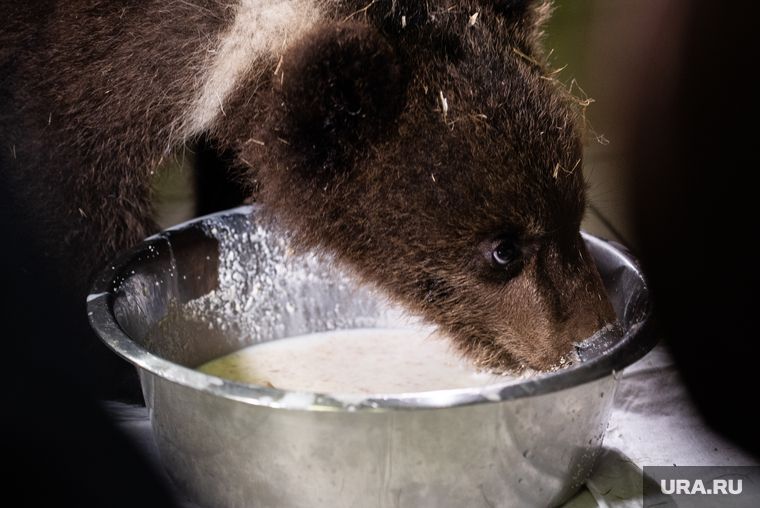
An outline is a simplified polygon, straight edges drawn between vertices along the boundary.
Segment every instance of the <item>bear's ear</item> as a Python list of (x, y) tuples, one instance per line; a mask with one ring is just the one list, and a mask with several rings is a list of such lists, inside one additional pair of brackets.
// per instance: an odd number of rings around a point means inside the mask
[(538, 61), (544, 61), (542, 38), (544, 25), (548, 20), (553, 10), (551, 0), (490, 0), (490, 4), (496, 15), (502, 18), (503, 25), (509, 34), (514, 46)]
[(508, 18), (519, 18), (524, 16), (530, 7), (536, 0), (493, 0), (492, 3), (493, 8), (496, 13)]
[(403, 106), (404, 90), (402, 71), (391, 47), (376, 29), (357, 22), (346, 22), (323, 25), (309, 33), (286, 52), (280, 67), (281, 71), (275, 77), (275, 89), (279, 87), (274, 106), (282, 138), (290, 144), (289, 150), (297, 151), (307, 170), (323, 170), (333, 167), (354, 154), (392, 124)]

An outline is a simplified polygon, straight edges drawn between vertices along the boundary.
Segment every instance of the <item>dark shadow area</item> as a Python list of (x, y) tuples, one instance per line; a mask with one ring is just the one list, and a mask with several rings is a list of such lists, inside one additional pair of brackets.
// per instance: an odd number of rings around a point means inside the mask
[[(3, 240), (0, 250), (0, 287), (4, 288), (0, 311), (5, 363), (1, 376), (4, 416), (1, 429), (3, 457), (11, 466), (4, 476), (5, 484), (22, 492), (24, 506), (131, 507), (174, 507), (165, 485), (158, 480), (153, 467), (112, 423), (97, 402), (98, 388), (92, 384), (97, 374), (108, 366), (71, 352), (72, 345), (81, 342), (70, 336), (81, 331), (71, 319), (72, 308), (78, 308), (77, 302), (73, 304), (50, 270), (0, 201), (0, 234)], [(109, 356), (135, 370), (107, 350)], [(86, 323), (83, 301), (81, 303), (82, 322)]]
[(234, 154), (229, 151), (221, 150), (214, 141), (207, 136), (203, 136), (198, 142), (194, 150), (195, 158), (193, 172), (196, 201), (195, 216), (201, 216), (236, 207), (242, 205), (250, 193), (241, 183), (240, 179), (233, 166)]
[(725, 5), (709, 1), (670, 2), (671, 23), (653, 19), (652, 26), (661, 25), (649, 52), (635, 46), (623, 57), (645, 63), (645, 72), (630, 83), (629, 99), (633, 113), (629, 168), (634, 185), (634, 216), (641, 256), (649, 279), (659, 321), (693, 399), (709, 424), (720, 433), (760, 457), (760, 440), (754, 410), (760, 383), (757, 374), (757, 317), (760, 270), (757, 259), (758, 211), (754, 176), (758, 169), (758, 67), (755, 63), (757, 4)]

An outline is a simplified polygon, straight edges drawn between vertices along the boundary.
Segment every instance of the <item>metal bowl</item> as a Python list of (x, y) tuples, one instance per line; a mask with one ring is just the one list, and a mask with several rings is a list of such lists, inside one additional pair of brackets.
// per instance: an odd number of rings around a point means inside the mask
[(590, 475), (602, 443), (621, 371), (654, 347), (653, 335), (649, 331), (650, 306), (646, 284), (635, 260), (615, 244), (585, 235), (625, 333), (606, 348), (575, 366), (538, 377), (475, 388), (404, 394), (363, 396), (287, 391), (229, 381), (192, 370), (213, 358), (262, 341), (339, 328), (398, 326), (405, 319), (370, 288), (354, 286), (350, 277), (333, 269), (329, 261), (314, 256), (290, 257), (286, 240), (257, 225), (255, 208), (245, 207), (195, 220), (150, 238), (114, 261), (99, 276), (87, 301), (92, 327), (109, 347), (139, 368), (145, 400), (164, 465), (173, 480), (203, 507), (345, 507), (472, 508), (557, 506), (572, 495)]

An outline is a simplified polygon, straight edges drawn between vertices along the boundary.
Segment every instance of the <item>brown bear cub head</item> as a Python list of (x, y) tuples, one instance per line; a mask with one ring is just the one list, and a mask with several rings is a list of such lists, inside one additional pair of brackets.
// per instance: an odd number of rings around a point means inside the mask
[(355, 15), (320, 25), (290, 47), (275, 71), (272, 92), (261, 93), (251, 104), (256, 129), (241, 156), (254, 167), (259, 200), (274, 220), (293, 232), (297, 247), (325, 249), (350, 264), (361, 277), (379, 285), (398, 302), (436, 324), (453, 338), (459, 350), (485, 368), (499, 370), (530, 368), (541, 370), (555, 369), (572, 357), (573, 346), (617, 319), (579, 231), (585, 207), (581, 128), (568, 96), (548, 75), (538, 43), (539, 27), (549, 8), (522, 1), (482, 2), (399, 2), (383, 0), (357, 6)]

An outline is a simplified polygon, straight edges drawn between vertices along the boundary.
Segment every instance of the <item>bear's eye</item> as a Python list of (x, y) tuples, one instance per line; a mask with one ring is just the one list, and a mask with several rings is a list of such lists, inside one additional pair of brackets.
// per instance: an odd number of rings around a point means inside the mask
[(519, 253), (519, 249), (514, 239), (508, 238), (499, 241), (492, 253), (493, 259), (500, 265), (507, 265), (517, 259)]

